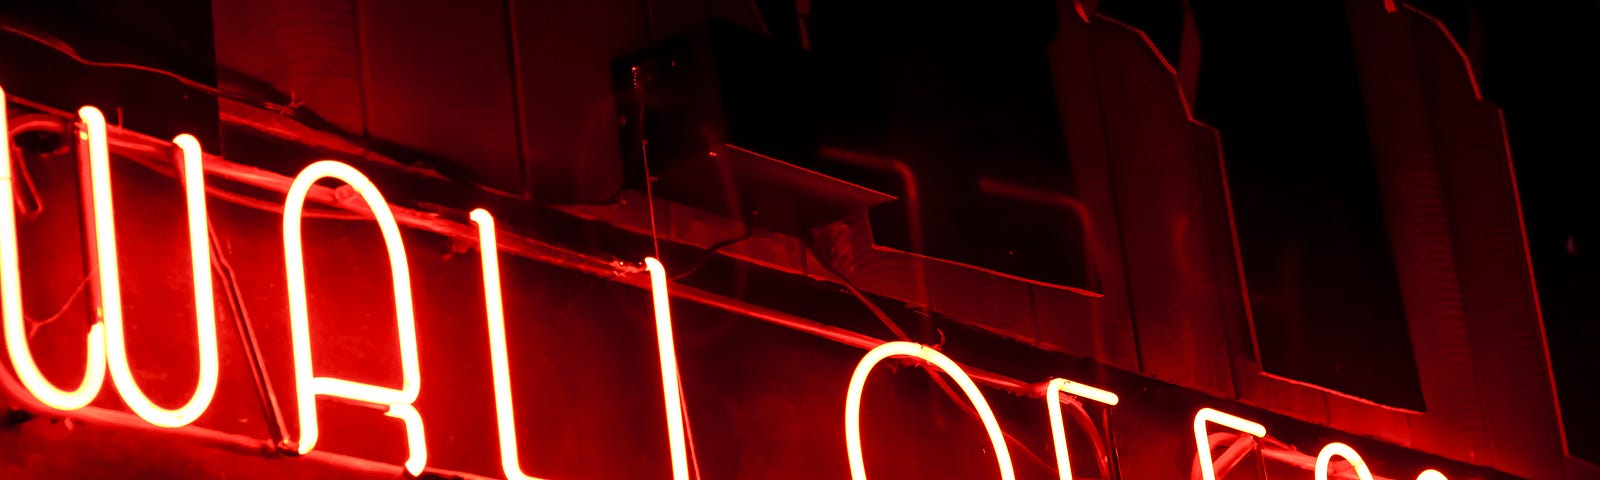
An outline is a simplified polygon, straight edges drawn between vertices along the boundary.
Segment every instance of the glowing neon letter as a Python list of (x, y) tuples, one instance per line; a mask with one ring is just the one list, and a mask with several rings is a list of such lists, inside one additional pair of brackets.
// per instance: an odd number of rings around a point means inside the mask
[(525, 474), (520, 465), (516, 433), (504, 315), (498, 259), (498, 253), (494, 217), (482, 208), (470, 211), (470, 218), (478, 227), (486, 313), (488, 323), (493, 385), (502, 470), (508, 479), (525, 480), (536, 478)]
[(1448, 480), (1447, 477), (1437, 470), (1429, 469), (1421, 472), (1417, 478), (1417, 480)]
[(885, 359), (898, 356), (919, 358), (941, 369), (955, 381), (972, 403), (986, 429), (990, 441), (995, 451), (1001, 477), (1006, 480), (1015, 480), (1012, 463), (1004, 436), (992, 411), (976, 385), (960, 366), (938, 351), (910, 342), (897, 341), (882, 344), (869, 351), (860, 362), (853, 373), (847, 392), (845, 419), (847, 450), (853, 479), (862, 480), (866, 478), (860, 435), (860, 403), (867, 378), (874, 366)]
[(1115, 393), (1060, 378), (1053, 378), (1045, 385), (1046, 399), (1051, 425), (1059, 476), (1061, 480), (1073, 480), (1067, 438), (1061, 407), (1063, 392), (1111, 406), (1115, 406), (1119, 402), (1119, 398)]
[(1193, 426), (1201, 474), (1204, 480), (1217, 480), (1211, 453), (1207, 423), (1213, 423), (1246, 433), (1258, 438), (1266, 436), (1266, 429), (1261, 424), (1209, 408), (1203, 408), (1196, 413)]
[(646, 257), (645, 262), (650, 277), (665, 407), (674, 480), (690, 480), (687, 453), (688, 442), (685, 433), (686, 417), (684, 411), (672, 329), (672, 323), (666, 272), (663, 265), (656, 259)]
[(113, 203), (111, 170), (105, 144), (104, 119), (100, 112), (92, 107), (84, 107), (79, 111), (90, 131), (90, 184), (93, 216), (91, 225), (99, 294), (98, 308), (105, 325), (108, 367), (113, 383), (126, 404), (140, 417), (152, 424), (167, 428), (181, 427), (194, 421), (207, 409), (215, 394), (219, 369), (215, 321), (215, 314), (208, 235), (202, 155), (199, 143), (194, 137), (184, 134), (173, 139), (182, 156), (181, 177), (184, 184), (187, 207), (189, 244), (194, 292), (197, 344), (199, 352), (199, 373), (196, 389), (189, 401), (179, 409), (169, 410), (155, 404), (143, 393), (132, 373), (127, 354)]
[[(0, 309), (3, 309), (5, 341), (10, 360), (23, 387), (48, 408), (64, 411), (78, 410), (92, 402), (102, 388), (105, 375), (105, 351), (104, 322), (98, 320), (91, 326), (87, 336), (87, 354), (84, 377), (79, 386), (71, 390), (61, 390), (49, 381), (39, 369), (28, 344), (29, 334), (22, 305), (15, 202), (11, 175), (13, 170), (4, 90), (0, 90), (0, 141), (0, 249)], [(83, 119), (89, 131), (80, 134), (80, 138), (87, 140), (91, 155), (106, 156), (103, 118), (94, 109), (86, 109), (90, 114)]]
[(1352, 467), (1360, 480), (1373, 480), (1374, 478), (1364, 461), (1354, 449), (1344, 443), (1333, 442), (1326, 445), (1319, 454), (1316, 460), (1314, 474), (1316, 480), (1329, 480), (1329, 465), (1332, 457), (1339, 456), (1345, 459)]
[[(386, 415), (402, 420), (407, 430), (410, 455), (404, 466), (411, 475), (420, 475), (428, 460), (422, 418), (412, 405), (419, 393), (421, 381), (408, 264), (398, 226), (391, 210), (379, 191), (365, 176), (350, 166), (336, 161), (324, 160), (309, 165), (295, 178), (288, 192), (283, 217), (283, 232), (295, 368), (295, 378), (300, 426), (299, 453), (306, 454), (313, 450), (319, 437), (316, 402), (316, 396), (338, 397), (383, 407)], [(382, 232), (390, 264), (402, 367), (402, 387), (398, 390), (329, 377), (314, 377), (312, 370), (309, 318), (305, 280), (301, 225), (306, 198), (314, 183), (321, 178), (334, 178), (351, 186), (367, 204)]]

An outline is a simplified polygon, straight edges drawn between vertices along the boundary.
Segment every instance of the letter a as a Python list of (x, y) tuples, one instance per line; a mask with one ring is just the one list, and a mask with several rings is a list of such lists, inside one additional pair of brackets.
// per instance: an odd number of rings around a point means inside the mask
[[(310, 164), (294, 179), (287, 196), (283, 219), (283, 232), (293, 345), (300, 432), (297, 449), (302, 455), (312, 451), (319, 437), (316, 396), (338, 397), (374, 405), (385, 410), (386, 415), (402, 420), (406, 427), (410, 452), (404, 468), (413, 476), (421, 474), (427, 462), (427, 451), (422, 419), (412, 404), (417, 399), (420, 388), (420, 373), (408, 263), (397, 223), (386, 201), (374, 185), (356, 169), (337, 161), (325, 160)], [(329, 377), (313, 376), (309, 318), (301, 232), (302, 215), (307, 195), (315, 182), (323, 178), (334, 178), (351, 186), (371, 210), (382, 232), (390, 265), (402, 367), (402, 387), (398, 390)]]

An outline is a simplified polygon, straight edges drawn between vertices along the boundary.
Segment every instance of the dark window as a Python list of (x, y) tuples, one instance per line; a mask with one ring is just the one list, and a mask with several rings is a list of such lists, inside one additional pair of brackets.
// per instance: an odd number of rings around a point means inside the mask
[(1220, 128), (1260, 361), (1266, 372), (1392, 406), (1421, 410), (1423, 402), (1378, 187), (1343, 2), (1245, 2), (1201, 0), (1192, 4), (1203, 51), (1196, 104), (1198, 116)]

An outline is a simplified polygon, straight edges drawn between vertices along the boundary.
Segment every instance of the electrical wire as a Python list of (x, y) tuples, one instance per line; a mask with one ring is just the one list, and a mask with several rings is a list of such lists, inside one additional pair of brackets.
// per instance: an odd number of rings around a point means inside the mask
[(909, 335), (881, 309), (867, 297), (824, 256), (819, 254), (814, 248), (807, 248), (811, 255), (817, 259), (817, 263), (823, 267), (830, 275), (878, 319), (893, 335), (897, 339), (904, 341), (913, 341)]
[(636, 139), (638, 146), (644, 179), (651, 238), (654, 251), (654, 258), (661, 259), (661, 254), (653, 191), (654, 178), (651, 173), (648, 155), (648, 140), (645, 136), (645, 127), (644, 123), (646, 114), (645, 89), (641, 77), (640, 67), (635, 65), (630, 68), (632, 86), (639, 106)]
[[(26, 156), (21, 147), (12, 142), (13, 156), (18, 175), (24, 184), (23, 192), (29, 196), (26, 202), (19, 198), (14, 200), (21, 209), (17, 218), (24, 222), (29, 222), (39, 217), (44, 211), (44, 202), (32, 177)], [(26, 115), (18, 116), (17, 121), (9, 122), (11, 130), (8, 134), (13, 138), (22, 133), (59, 130), (59, 123), (52, 120), (37, 120), (29, 121)]]
[(753, 237), (755, 232), (754, 228), (746, 225), (743, 233), (737, 237), (732, 238), (720, 241), (706, 248), (700, 257), (686, 268), (681, 269), (676, 273), (669, 277), (671, 280), (676, 281), (689, 276), (693, 274), (706, 264), (712, 258), (716, 256), (719, 251), (747, 240)]
[[(644, 179), (651, 240), (655, 258), (661, 259), (660, 237), (657, 222), (653, 190), (654, 178), (651, 173), (648, 155), (648, 141), (645, 137), (644, 123), (645, 113), (644, 88), (640, 78), (639, 66), (633, 66), (631, 70), (633, 86), (639, 103), (639, 110), (637, 130), (637, 138)], [(693, 477), (697, 479), (703, 478), (699, 466), (697, 453), (693, 440), (692, 425), (686, 408), (681, 412), (688, 457)], [(687, 405), (687, 401), (684, 396), (681, 384), (678, 389), (680, 404)]]
[[(685, 442), (688, 449), (688, 459), (690, 463), (691, 471), (695, 479), (703, 479), (694, 446), (694, 438), (692, 424), (689, 420), (687, 409), (686, 407), (683, 414), (684, 418), (684, 426)], [(684, 390), (681, 386), (680, 381), (679, 396), (679, 401), (681, 405), (688, 405), (688, 402), (684, 395)]]
[[(938, 372), (937, 368), (923, 368), (941, 389), (948, 398), (972, 418), (981, 420), (981, 414), (966, 400), (955, 392)], [(1045, 469), (1053, 473), (1059, 472), (1056, 466), (1045, 460), (1024, 443), (1008, 432), (1002, 431), (1002, 435), (1008, 444), (1022, 451), (1029, 459)]]
[(76, 288), (61, 304), (51, 315), (43, 319), (35, 319), (26, 315), (23, 317), (29, 322), (28, 337), (31, 339), (39, 329), (58, 320), (63, 317), (84, 293), (86, 291), (94, 272), (90, 271), (78, 284)]
[[(650, 233), (655, 258), (661, 259), (660, 238), (657, 223), (653, 189), (654, 178), (651, 174), (648, 156), (648, 141), (645, 137), (644, 120), (646, 114), (644, 85), (640, 78), (640, 68), (636, 65), (631, 68), (632, 85), (639, 104), (639, 111), (636, 134), (644, 178), (647, 208), (649, 217)], [(694, 478), (698, 479), (703, 478), (699, 466), (697, 453), (692, 437), (692, 423), (689, 418), (687, 408), (682, 411), (682, 419), (686, 440), (687, 454)], [(680, 404), (687, 405), (687, 401), (683, 395), (683, 390), (680, 384), (679, 393)]]
[[(18, 220), (25, 223), (36, 219), (44, 212), (44, 203), (31, 177), (26, 160), (26, 156), (19, 146), (12, 157), (16, 160), (16, 167), (20, 172), (20, 177), (26, 185), (25, 191), (30, 197), (31, 209), (19, 212)], [(80, 281), (75, 288), (52, 314), (42, 319), (37, 319), (24, 314), (24, 318), (29, 323), (28, 337), (32, 338), (40, 328), (53, 323), (62, 318), (86, 291), (94, 273), (91, 269)], [(47, 122), (29, 121), (23, 115), (7, 134), (14, 136), (19, 133), (48, 131)], [(22, 205), (21, 198), (9, 199)]]

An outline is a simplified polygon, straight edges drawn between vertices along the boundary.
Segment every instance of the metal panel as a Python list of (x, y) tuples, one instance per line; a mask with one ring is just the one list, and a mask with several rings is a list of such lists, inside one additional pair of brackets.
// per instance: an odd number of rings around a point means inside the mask
[(1455, 263), (1460, 257), (1450, 238), (1449, 211), (1445, 204), (1432, 142), (1435, 126), (1428, 120), (1428, 105), (1414, 65), (1427, 56), (1411, 47), (1410, 27), (1375, 2), (1354, 2), (1349, 6), (1352, 37), (1362, 83), (1375, 158), (1379, 165), (1386, 210), (1420, 378), (1426, 404), (1426, 414), (1412, 419), (1413, 435), (1417, 448), (1457, 458), (1471, 458), (1492, 463), (1493, 454), (1473, 373), (1459, 274)]
[(214, 5), (216, 57), (222, 84), (227, 88), (283, 98), (340, 130), (359, 134), (366, 130), (361, 92), (363, 88), (360, 44), (357, 28), (356, 1), (296, 0), (262, 2), (247, 0), (215, 0)]
[(613, 196), (622, 185), (622, 157), (619, 150), (618, 122), (611, 71), (613, 59), (646, 46), (648, 39), (643, 1), (620, 0), (561, 2), (512, 0), (510, 4), (518, 95), (516, 103), (521, 121), (522, 146), (527, 165), (526, 173), (533, 197), (554, 201), (603, 201)]
[(367, 133), (389, 151), (413, 151), (417, 157), (445, 159), (440, 169), (464, 170), (466, 178), (503, 190), (520, 193), (523, 189), (514, 88), (511, 43), (505, 2), (490, 0), (443, 2), (397, 2), (357, 0), (356, 18), (363, 63), (363, 97)]
[(1436, 133), (1431, 140), (1436, 148), (1457, 256), (1474, 369), (1497, 468), (1531, 478), (1561, 478), (1562, 442), (1544, 339), (1535, 297), (1509, 155), (1499, 109), (1481, 99), (1470, 65), (1446, 30), (1432, 18), (1408, 8), (1403, 10), (1421, 60), (1417, 65), (1420, 83), (1433, 87), (1426, 89)]
[(1226, 396), (1233, 393), (1227, 341), (1222, 320), (1211, 228), (1222, 219), (1209, 218), (1205, 206), (1208, 189), (1199, 183), (1200, 168), (1212, 168), (1194, 137), (1206, 131), (1192, 119), (1173, 73), (1139, 31), (1100, 16), (1087, 24), (1070, 18), (1063, 21), (1063, 29), (1088, 29), (1083, 47), (1091, 50), (1093, 76), (1066, 88), (1089, 88), (1098, 96), (1108, 162), (1131, 302), (1143, 371), (1155, 377)]

